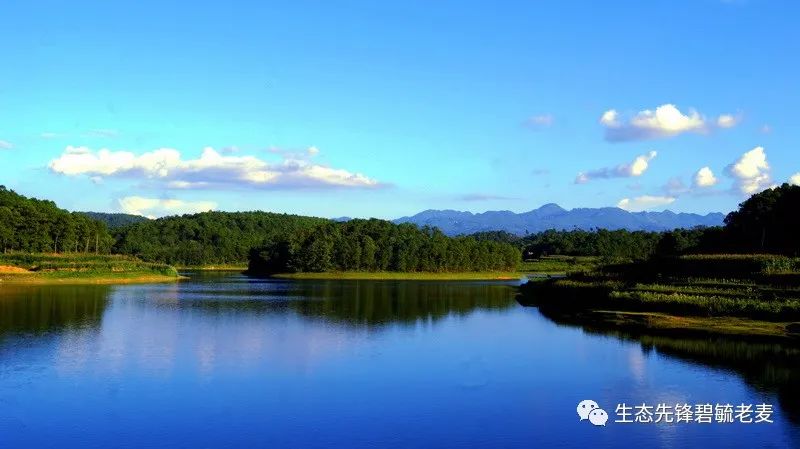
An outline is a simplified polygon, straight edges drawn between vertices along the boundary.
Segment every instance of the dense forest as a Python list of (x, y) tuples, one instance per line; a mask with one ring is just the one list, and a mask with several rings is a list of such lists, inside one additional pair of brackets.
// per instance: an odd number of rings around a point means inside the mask
[(106, 224), (109, 229), (114, 229), (137, 223), (149, 221), (147, 217), (136, 215), (121, 213), (84, 212), (79, 212), (85, 215), (92, 219), (100, 221)]
[(245, 264), (248, 259), (251, 249), (264, 246), (284, 239), (288, 236), (301, 234), (329, 221), (321, 218), (263, 212), (207, 212), (197, 214), (169, 217), (137, 223), (114, 230), (115, 240), (114, 251), (121, 254), (133, 255), (150, 262), (159, 262), (183, 266), (192, 266), (230, 264)]
[(28, 198), (8, 189), (4, 186), (0, 186), (0, 251), (43, 252), (81, 252), (106, 253), (110, 251), (113, 241), (104, 223), (80, 213), (69, 212), (59, 208), (51, 201)]
[(328, 222), (303, 232), (286, 234), (281, 238), (251, 252), (250, 271), (260, 273), (288, 272), (357, 271), (446, 272), (515, 270), (520, 262), (520, 252), (511, 244), (486, 240), (481, 241), (470, 237), (448, 237), (436, 228), (419, 228), (412, 224), (395, 224), (379, 219), (362, 220), (356, 219), (345, 222)]

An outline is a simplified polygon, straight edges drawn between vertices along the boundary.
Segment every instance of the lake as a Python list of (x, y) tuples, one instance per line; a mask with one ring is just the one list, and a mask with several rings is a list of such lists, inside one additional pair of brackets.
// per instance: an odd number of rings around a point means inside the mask
[[(0, 448), (289, 447), (393, 448), (426, 447), (572, 447), (577, 448), (640, 447), (800, 447), (800, 349), (779, 344), (735, 341), (716, 338), (679, 339), (660, 336), (626, 334), (551, 318), (515, 302), (515, 282), (305, 281), (250, 279), (237, 274), (190, 273), (191, 280), (173, 284), (105, 286), (0, 286)], [(772, 406), (771, 423), (619, 423), (615, 408), (621, 404), (767, 404)], [(577, 403), (591, 398), (610, 414), (606, 427), (578, 420)]]

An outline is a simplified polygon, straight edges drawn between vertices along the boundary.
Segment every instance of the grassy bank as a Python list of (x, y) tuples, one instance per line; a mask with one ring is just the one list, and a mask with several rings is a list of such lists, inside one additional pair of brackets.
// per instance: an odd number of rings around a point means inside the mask
[(562, 275), (569, 273), (591, 271), (596, 269), (600, 264), (600, 258), (587, 256), (583, 257), (559, 256), (545, 256), (537, 259), (523, 261), (520, 265), (519, 271), (523, 273)]
[(772, 335), (791, 335), (796, 337), (800, 319), (800, 287), (795, 284), (797, 263), (793, 260), (777, 256), (755, 255), (715, 255), (711, 256), (690, 256), (655, 260), (634, 264), (619, 264), (602, 266), (592, 272), (572, 274), (563, 279), (554, 279), (530, 282), (521, 288), (520, 302), (526, 305), (536, 305), (549, 312), (579, 314), (597, 317), (600, 311), (612, 311), (610, 325), (629, 325), (632, 320), (649, 329), (680, 329), (687, 332), (702, 331), (725, 334)]
[(568, 323), (585, 326), (587, 329), (644, 332), (654, 335), (681, 337), (698, 337), (717, 336), (734, 337), (748, 339), (790, 339), (794, 340), (800, 338), (800, 326), (792, 322), (777, 322), (731, 317), (710, 317), (682, 316), (653, 312), (636, 312), (613, 310), (594, 310), (577, 313), (567, 313), (545, 309), (544, 314), (559, 323)]
[(292, 279), (326, 279), (379, 280), (513, 280), (522, 279), (529, 275), (563, 275), (589, 271), (595, 269), (599, 264), (598, 258), (592, 257), (573, 257), (550, 256), (522, 262), (517, 271), (446, 272), (400, 272), (382, 271), (378, 272), (360, 271), (339, 271), (288, 273), (271, 275), (274, 277)]
[(240, 272), (247, 271), (248, 267), (246, 263), (242, 264), (221, 264), (213, 265), (191, 266), (177, 266), (176, 269), (180, 271), (199, 271)]
[(18, 284), (105, 284), (173, 281), (179, 279), (177, 271), (170, 265), (147, 263), (128, 256), (71, 254), (36, 254), (14, 253), (12, 254), (0, 254), (0, 282)]
[(342, 280), (454, 280), (518, 280), (524, 276), (517, 272), (468, 272), (446, 273), (418, 272), (369, 272), (347, 271), (345, 272), (311, 272), (279, 274), (273, 275), (273, 277), (290, 279), (319, 279)]

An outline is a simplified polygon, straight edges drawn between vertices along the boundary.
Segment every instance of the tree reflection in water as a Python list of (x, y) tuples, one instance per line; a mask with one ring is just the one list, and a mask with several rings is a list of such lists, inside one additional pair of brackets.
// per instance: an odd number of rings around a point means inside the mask
[(0, 336), (10, 333), (48, 333), (67, 329), (86, 328), (97, 328), (108, 305), (111, 287), (94, 285), (88, 286), (14, 286), (6, 285), (1, 287), (0, 304)]
[(627, 328), (621, 329), (610, 324), (604, 324), (595, 320), (589, 321), (579, 314), (564, 314), (545, 309), (539, 309), (542, 315), (560, 325), (582, 328), (585, 333), (616, 337), (621, 340), (639, 342), (643, 352), (648, 353), (652, 351), (690, 363), (723, 370), (739, 375), (748, 386), (758, 391), (776, 394), (780, 405), (789, 419), (795, 423), (800, 423), (800, 343), (787, 341), (772, 341), (716, 336), (677, 336), (673, 333), (663, 334), (653, 331)]

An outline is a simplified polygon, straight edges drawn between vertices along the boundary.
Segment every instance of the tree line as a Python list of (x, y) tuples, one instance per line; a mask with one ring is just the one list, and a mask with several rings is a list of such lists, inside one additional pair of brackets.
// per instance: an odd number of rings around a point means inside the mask
[(0, 249), (4, 252), (12, 251), (64, 253), (62, 252), (107, 253), (111, 250), (113, 240), (105, 224), (80, 213), (66, 211), (57, 207), (54, 202), (22, 196), (4, 186), (0, 186)]
[(426, 227), (420, 228), (410, 223), (396, 224), (384, 220), (372, 219), (367, 220), (356, 219), (345, 222), (327, 222), (319, 226), (296, 233), (285, 234), (275, 241), (250, 251), (249, 270), (255, 273), (344, 271), (450, 272), (515, 270), (521, 258), (519, 250), (510, 244), (486, 240), (481, 241), (471, 237), (448, 237), (438, 229)]
[(725, 218), (725, 227), (686, 229), (662, 232), (592, 230), (547, 231), (522, 237), (502, 232), (485, 232), (466, 237), (447, 237), (437, 229), (417, 227), (411, 224), (395, 224), (381, 220), (352, 220), (342, 223), (320, 218), (262, 212), (211, 212), (135, 222), (114, 228), (110, 234), (107, 225), (84, 214), (60, 209), (51, 201), (28, 198), (0, 185), (0, 251), (114, 253), (136, 256), (146, 261), (185, 266), (250, 263), (259, 271), (287, 270), (292, 271), (360, 270), (373, 271), (436, 271), (504, 270), (513, 268), (521, 251), (527, 259), (547, 255), (596, 256), (613, 258), (644, 259), (657, 255), (716, 253), (772, 253), (796, 256), (800, 254), (800, 214), (795, 213), (800, 206), (800, 187), (785, 184), (751, 196)]

